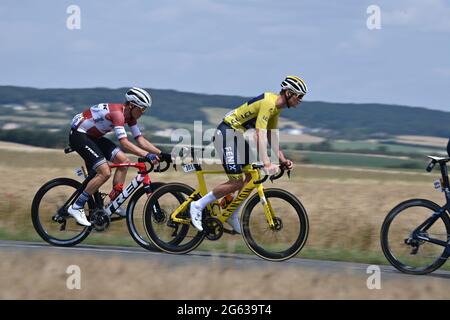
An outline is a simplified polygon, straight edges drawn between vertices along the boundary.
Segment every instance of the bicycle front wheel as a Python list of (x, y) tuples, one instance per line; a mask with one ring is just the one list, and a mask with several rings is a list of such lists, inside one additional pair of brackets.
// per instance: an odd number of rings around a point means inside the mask
[[(144, 223), (144, 211), (145, 205), (147, 201), (147, 195), (143, 186), (134, 193), (127, 207), (126, 223), (128, 230), (134, 241), (142, 247), (150, 251), (160, 251), (148, 238), (146, 235)], [(156, 182), (151, 184), (154, 191), (163, 185), (165, 183)]]
[(424, 239), (431, 238), (447, 243), (450, 232), (450, 221), (445, 211), (432, 225), (420, 228), (417, 232), (413, 232), (429, 218), (442, 208), (435, 203), (424, 199), (412, 199), (401, 203), (391, 210), (386, 217), (382, 225), (380, 238), (383, 252), (388, 261), (401, 272), (419, 275), (429, 273), (439, 268), (446, 262), (447, 256), (445, 252), (445, 247), (424, 240)]
[[(77, 224), (75, 220), (67, 212), (67, 207), (63, 206), (71, 196), (81, 187), (81, 183), (75, 180), (67, 178), (58, 178), (48, 182), (41, 187), (36, 194), (33, 200), (31, 213), (33, 225), (36, 231), (42, 239), (51, 244), (57, 246), (73, 246), (84, 240), (91, 233), (91, 227), (87, 227)], [(87, 204), (90, 212), (94, 207), (94, 202), (90, 198)]]
[(260, 201), (259, 195), (255, 194), (249, 199), (243, 211), (242, 218), (242, 228), (244, 240), (249, 248), (258, 256), (264, 259), (272, 261), (283, 261), (293, 257), (301, 250), (306, 242), (309, 230), (309, 224), (306, 210), (298, 199), (290, 193), (281, 189), (267, 189), (264, 192), (267, 203), (271, 206), (275, 216), (274, 221), (276, 226), (271, 228), (267, 221), (263, 206)]

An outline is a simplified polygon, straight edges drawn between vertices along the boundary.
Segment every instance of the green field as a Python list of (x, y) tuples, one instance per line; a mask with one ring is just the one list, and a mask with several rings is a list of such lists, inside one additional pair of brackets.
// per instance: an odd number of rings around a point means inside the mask
[(359, 167), (374, 168), (390, 168), (421, 169), (426, 167), (427, 161), (425, 157), (421, 160), (410, 159), (408, 158), (404, 159), (399, 157), (380, 156), (360, 154), (353, 154), (330, 152), (297, 151), (299, 152), (292, 152), (293, 158), (309, 164), (343, 166)]
[(380, 150), (380, 153), (388, 152), (395, 153), (418, 154), (435, 154), (441, 152), (445, 152), (444, 145), (442, 149), (430, 147), (422, 147), (412, 146), (397, 144), (393, 144), (380, 142), (358, 141), (333, 141), (331, 144), (333, 149), (337, 151), (367, 150), (374, 150), (372, 151)]

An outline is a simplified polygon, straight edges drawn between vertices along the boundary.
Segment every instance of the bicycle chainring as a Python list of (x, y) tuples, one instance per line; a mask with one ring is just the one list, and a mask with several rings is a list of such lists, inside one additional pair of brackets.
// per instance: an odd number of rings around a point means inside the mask
[(207, 217), (204, 222), (203, 227), (204, 225), (204, 231), (206, 235), (206, 238), (212, 241), (213, 241), (217, 240), (221, 238), (224, 232), (224, 228), (222, 223), (219, 219), (210, 217)]
[(98, 232), (102, 232), (109, 228), (111, 221), (111, 217), (102, 209), (95, 209), (91, 214), (90, 222), (91, 222), (94, 229)]

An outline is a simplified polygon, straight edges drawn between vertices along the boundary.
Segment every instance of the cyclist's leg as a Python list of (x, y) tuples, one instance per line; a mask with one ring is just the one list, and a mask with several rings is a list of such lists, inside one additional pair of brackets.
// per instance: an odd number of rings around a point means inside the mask
[(248, 183), (251, 179), (251, 174), (245, 174), (245, 180), (243, 180), (242, 170), (244, 166), (250, 163), (249, 158), (249, 146), (243, 135), (230, 127), (222, 123), (218, 128), (214, 141), (216, 150), (221, 157), (224, 169), (228, 176), (229, 181), (214, 188), (213, 193), (219, 198), (225, 195), (236, 191), (240, 192), (246, 183)]
[(110, 176), (111, 172), (106, 160), (102, 152), (93, 139), (87, 136), (87, 134), (72, 130), (69, 137), (69, 142), (72, 147), (85, 161), (89, 171), (94, 170), (97, 172), (96, 176), (90, 180), (86, 187), (81, 194), (75, 201), (75, 202), (68, 210), (71, 215), (80, 223), (84, 225), (90, 225), (86, 219), (83, 207), (91, 195), (95, 193), (98, 189)]
[[(110, 161), (114, 163), (121, 163), (130, 162), (130, 160), (122, 150), (118, 147), (110, 140), (103, 137), (98, 139), (96, 143), (102, 151), (106, 158)], [(122, 192), (128, 169), (128, 167), (121, 167), (115, 169), (114, 177), (112, 183), (112, 190), (110, 194), (111, 201), (112, 199), (113, 201), (115, 197)]]
[(230, 180), (216, 187), (210, 192), (198, 200), (191, 203), (190, 209), (191, 221), (196, 228), (201, 231), (203, 230), (201, 222), (202, 220), (202, 211), (206, 206), (219, 198), (234, 192), (243, 186), (242, 173), (242, 166), (238, 165), (237, 160), (237, 154), (235, 148), (234, 138), (230, 139), (227, 136), (231, 128), (222, 122), (217, 129), (214, 138), (214, 144), (216, 151), (222, 160), (225, 171)]
[(70, 139), (70, 144), (72, 147), (85, 161), (89, 171), (95, 170), (97, 174), (87, 185), (84, 191), (91, 195), (97, 191), (103, 183), (107, 181), (111, 175), (111, 171), (107, 163), (107, 161), (101, 149), (97, 144), (95, 139), (90, 138), (87, 134), (78, 132), (71, 132)]

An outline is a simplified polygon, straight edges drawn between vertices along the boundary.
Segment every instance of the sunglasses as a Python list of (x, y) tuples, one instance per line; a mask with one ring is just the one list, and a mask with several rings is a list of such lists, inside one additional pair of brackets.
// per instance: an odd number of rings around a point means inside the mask
[(133, 103), (130, 103), (134, 110), (134, 108), (138, 108), (143, 114), (145, 112), (147, 108), (145, 108), (145, 109)]
[(304, 94), (298, 94), (291, 92), (292, 97), (294, 97), (300, 100), (302, 100), (304, 96)]

